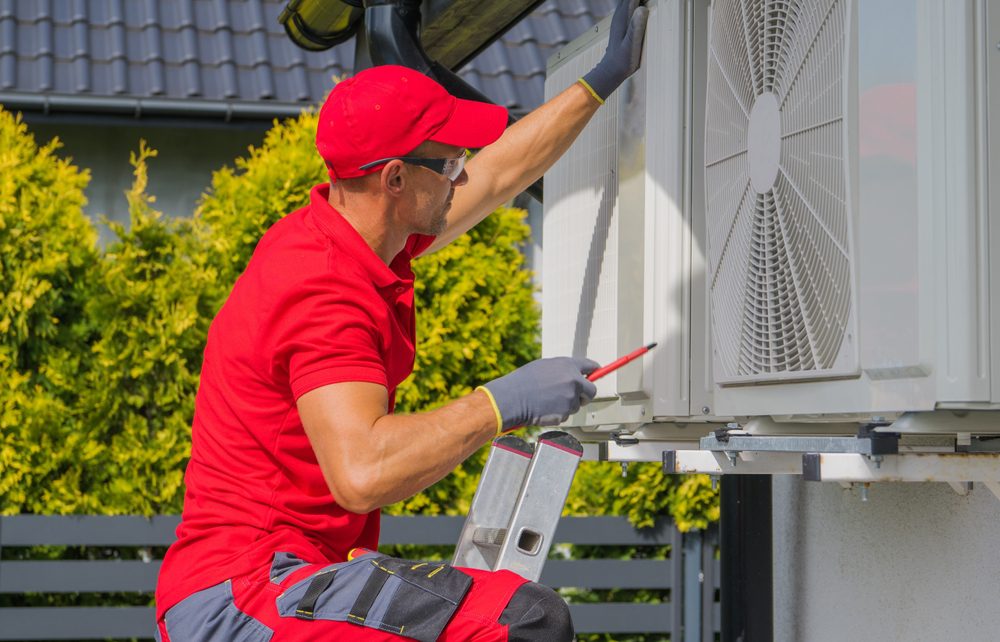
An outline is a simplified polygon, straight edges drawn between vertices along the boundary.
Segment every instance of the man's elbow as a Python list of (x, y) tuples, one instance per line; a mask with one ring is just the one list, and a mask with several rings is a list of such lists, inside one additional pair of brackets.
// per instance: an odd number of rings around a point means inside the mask
[(346, 479), (341, 479), (329, 486), (334, 499), (339, 506), (350, 513), (365, 514), (382, 507), (382, 503), (374, 489), (374, 485), (363, 474), (348, 474)]
[(340, 498), (335, 495), (334, 498), (338, 505), (345, 510), (351, 513), (362, 514), (367, 514), (381, 507), (378, 502), (372, 501), (368, 498), (360, 497), (354, 497), (344, 496), (347, 498)]

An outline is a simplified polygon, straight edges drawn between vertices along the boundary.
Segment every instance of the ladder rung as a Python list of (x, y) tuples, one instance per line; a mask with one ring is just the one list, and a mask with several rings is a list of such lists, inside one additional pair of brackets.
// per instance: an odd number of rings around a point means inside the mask
[(479, 546), (498, 547), (502, 545), (507, 533), (507, 528), (488, 528), (480, 527), (475, 529), (472, 540), (475, 544)]
[(480, 529), (505, 529), (514, 510), (518, 497), (518, 493), (531, 460), (534, 447), (519, 437), (508, 435), (495, 439), (483, 471), (453, 557), (453, 565), (492, 571), (501, 546), (476, 546), (475, 533)]

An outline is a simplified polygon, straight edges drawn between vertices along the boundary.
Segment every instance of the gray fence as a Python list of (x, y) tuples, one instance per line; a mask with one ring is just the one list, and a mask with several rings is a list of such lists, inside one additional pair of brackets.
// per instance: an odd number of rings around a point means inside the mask
[[(651, 529), (636, 530), (622, 517), (562, 518), (555, 537), (556, 543), (598, 546), (670, 546), (667, 559), (553, 559), (547, 562), (541, 582), (556, 588), (655, 590), (664, 596), (661, 603), (613, 602), (570, 604), (578, 633), (668, 633), (671, 640), (690, 642), (715, 641), (719, 628), (719, 606), (717, 601), (719, 578), (715, 531), (681, 534), (666, 519)], [(45, 560), (19, 559), (11, 549), (45, 545), (144, 549), (170, 545), (179, 517), (160, 516), (149, 519), (135, 516), (13, 516), (0, 517), (0, 594), (134, 593), (145, 594), (153, 592), (161, 561), (157, 559)], [(94, 606), (32, 607), (0, 606), (0, 640), (72, 640), (119, 638), (151, 638), (154, 618), (152, 607)], [(385, 517), (382, 524), (381, 544), (454, 545), (463, 522), (461, 517)]]

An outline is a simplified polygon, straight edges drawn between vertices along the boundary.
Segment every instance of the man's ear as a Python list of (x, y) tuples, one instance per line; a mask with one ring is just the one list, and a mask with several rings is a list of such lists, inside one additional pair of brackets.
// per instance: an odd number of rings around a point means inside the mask
[(405, 181), (404, 162), (397, 160), (392, 160), (384, 166), (380, 174), (380, 182), (382, 190), (394, 196), (400, 195), (405, 187)]

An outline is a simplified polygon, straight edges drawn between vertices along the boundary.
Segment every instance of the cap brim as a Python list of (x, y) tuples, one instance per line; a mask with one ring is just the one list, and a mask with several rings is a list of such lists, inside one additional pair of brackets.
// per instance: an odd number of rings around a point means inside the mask
[(482, 148), (494, 142), (501, 136), (507, 125), (508, 119), (507, 110), (502, 106), (470, 100), (456, 99), (456, 106), (451, 116), (440, 129), (427, 139), (428, 140), (463, 148)]

